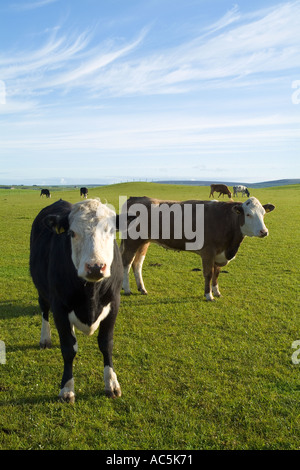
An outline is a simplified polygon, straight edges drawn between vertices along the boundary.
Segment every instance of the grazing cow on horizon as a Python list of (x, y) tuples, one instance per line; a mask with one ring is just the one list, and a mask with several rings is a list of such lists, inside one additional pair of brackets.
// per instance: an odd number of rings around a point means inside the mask
[(247, 187), (242, 185), (236, 185), (234, 186), (233, 187), (233, 192), (234, 192), (233, 196), (237, 196), (239, 192), (242, 193), (242, 196), (246, 195), (249, 199), (250, 195), (250, 193)]
[[(256, 198), (252, 197), (243, 203), (211, 201), (166, 201), (154, 199), (147, 197), (130, 197), (121, 210), (131, 215), (135, 213), (145, 214), (138, 225), (128, 225), (128, 230), (121, 242), (121, 250), (124, 272), (123, 287), (126, 294), (130, 295), (129, 272), (132, 265), (138, 289), (143, 294), (147, 294), (142, 275), (142, 267), (150, 242), (178, 251), (191, 251), (201, 256), (205, 281), (205, 296), (207, 300), (214, 300), (213, 294), (217, 297), (221, 296), (218, 285), (218, 278), (221, 267), (226, 266), (230, 260), (234, 259), (241, 243), (246, 236), (264, 238), (269, 234), (264, 222), (264, 213), (273, 211), (276, 207), (271, 204), (262, 205)], [(203, 243), (187, 248), (187, 243), (193, 242), (199, 222), (203, 229)], [(191, 230), (187, 233), (188, 223), (192, 226)], [(134, 227), (134, 236), (130, 236), (131, 231)], [(137, 234), (136, 227), (140, 227)], [(187, 215), (192, 220), (187, 220)]]
[(82, 187), (81, 189), (80, 187), (80, 194), (81, 198), (83, 196), (85, 198), (87, 198), (88, 193), (88, 189), (86, 187)]
[(51, 198), (51, 194), (49, 190), (47, 189), (41, 189), (40, 197), (46, 196), (46, 198)]
[(214, 192), (219, 192), (219, 198), (223, 193), (223, 198), (226, 193), (230, 199), (232, 196), (232, 194), (227, 185), (223, 184), (211, 184), (210, 187), (210, 193), (209, 197), (214, 196)]
[(91, 336), (99, 326), (98, 344), (104, 360), (104, 372), (105, 392), (108, 397), (120, 397), (121, 389), (112, 363), (113, 335), (114, 327), (120, 302), (120, 292), (122, 284), (122, 262), (115, 236), (116, 215), (112, 210), (97, 199), (89, 199), (73, 205), (63, 200), (58, 201), (42, 210), (33, 222), (30, 240), (30, 272), (38, 293), (38, 299), (42, 314), (42, 324), (40, 346), (46, 348), (51, 346), (50, 329), (48, 315), (52, 311), (59, 335), (64, 367), (59, 397), (62, 401), (75, 402), (75, 396), (72, 366), (78, 347), (74, 327)]

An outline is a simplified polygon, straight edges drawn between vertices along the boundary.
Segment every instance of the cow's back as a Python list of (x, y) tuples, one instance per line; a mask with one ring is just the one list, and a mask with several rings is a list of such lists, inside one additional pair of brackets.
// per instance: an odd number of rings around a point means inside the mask
[[(225, 246), (232, 237), (232, 234), (238, 226), (239, 222), (237, 217), (232, 211), (232, 206), (237, 203), (202, 200), (190, 200), (182, 201), (162, 200), (145, 197), (130, 197), (127, 202), (128, 214), (131, 206), (140, 204), (147, 207), (148, 213), (148, 240), (174, 250), (185, 251), (187, 242), (192, 242), (195, 240), (186, 238), (184, 232), (184, 227), (188, 226), (194, 234), (198, 225), (195, 224), (204, 223), (204, 243), (203, 248), (210, 246)], [(161, 238), (161, 226), (158, 231), (159, 236), (156, 239), (150, 236), (151, 226), (153, 229), (153, 221), (151, 215), (151, 205), (157, 207), (178, 205), (180, 209), (178, 212), (180, 219), (176, 221), (182, 229), (182, 237), (178, 238), (174, 236), (174, 220), (171, 216), (170, 223), (170, 237), (166, 238)], [(196, 205), (204, 205), (204, 221), (196, 221)], [(193, 207), (191, 212), (186, 210), (185, 206)], [(184, 220), (185, 217), (189, 217), (192, 213), (192, 220)]]

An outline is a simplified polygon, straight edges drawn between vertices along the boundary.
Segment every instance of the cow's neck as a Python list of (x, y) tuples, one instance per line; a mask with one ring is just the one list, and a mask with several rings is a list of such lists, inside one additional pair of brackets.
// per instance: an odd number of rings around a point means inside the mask
[(230, 260), (235, 257), (236, 254), (244, 238), (244, 236), (241, 231), (239, 226), (238, 230), (235, 230), (229, 242), (225, 251), (226, 259)]

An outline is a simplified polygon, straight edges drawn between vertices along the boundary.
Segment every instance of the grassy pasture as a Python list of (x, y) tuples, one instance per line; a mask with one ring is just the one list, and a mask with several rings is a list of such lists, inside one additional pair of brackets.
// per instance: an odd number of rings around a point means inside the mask
[[(40, 198), (37, 190), (0, 190), (0, 339), (6, 343), (6, 364), (0, 364), (0, 449), (108, 449), (112, 450), (157, 449), (300, 449), (300, 365), (292, 364), (292, 342), (300, 340), (299, 317), (299, 229), (300, 185), (252, 190), (251, 194), (264, 203), (270, 202), (276, 204), (276, 211), (266, 215), (266, 223), (271, 235), (263, 240), (245, 238), (236, 258), (220, 274), (220, 287), (223, 297), (210, 304), (203, 299), (203, 274), (192, 269), (201, 267), (200, 259), (196, 254), (171, 252), (151, 244), (144, 265), (144, 280), (149, 296), (139, 295), (131, 275), (131, 285), (134, 295), (127, 297), (123, 295), (115, 332), (114, 363), (123, 394), (119, 400), (109, 400), (104, 395), (102, 358), (98, 350), (96, 335), (89, 338), (77, 331), (79, 350), (74, 363), (76, 402), (74, 406), (60, 403), (57, 398), (62, 371), (62, 362), (57, 333), (51, 317), (53, 346), (51, 350), (40, 351), (38, 345), (41, 325), (36, 292), (29, 275), (28, 265), (30, 228), (34, 218), (41, 208), (60, 198), (76, 203), (79, 199), (79, 190), (53, 191), (51, 200)], [(175, 186), (146, 183), (129, 183), (89, 190), (89, 196), (106, 200), (118, 209), (118, 196), (148, 195), (160, 198), (179, 199), (208, 199), (209, 187)]]

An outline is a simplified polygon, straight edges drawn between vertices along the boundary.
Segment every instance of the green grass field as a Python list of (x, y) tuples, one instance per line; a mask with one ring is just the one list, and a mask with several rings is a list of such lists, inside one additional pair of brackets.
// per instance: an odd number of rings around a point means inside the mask
[[(58, 338), (51, 316), (53, 346), (51, 350), (39, 350), (39, 342), (41, 321), (36, 292), (29, 275), (29, 238), (32, 221), (41, 208), (61, 198), (73, 202), (79, 201), (79, 190), (53, 192), (51, 200), (40, 198), (38, 190), (0, 190), (1, 245), (0, 268), (0, 339), (6, 344), (6, 364), (0, 364), (0, 449), (195, 450), (204, 449), (300, 449), (300, 365), (292, 363), (292, 343), (300, 339), (299, 316), (299, 229), (300, 185), (252, 190), (251, 194), (264, 203), (270, 202), (276, 205), (276, 210), (264, 218), (271, 234), (264, 240), (245, 238), (237, 256), (220, 276), (220, 289), (223, 296), (215, 302), (204, 301), (202, 272), (192, 271), (201, 267), (201, 259), (195, 254), (168, 251), (151, 244), (144, 265), (144, 280), (149, 296), (139, 295), (131, 274), (131, 285), (134, 295), (122, 298), (114, 336), (114, 363), (123, 394), (120, 399), (110, 400), (104, 396), (103, 363), (97, 344), (97, 335), (86, 337), (77, 331), (79, 350), (74, 363), (76, 402), (73, 406), (57, 401), (63, 365)], [(209, 187), (164, 185), (148, 183), (129, 183), (91, 189), (88, 195), (112, 203), (118, 211), (119, 196), (147, 195), (160, 198), (179, 199), (208, 199)]]

